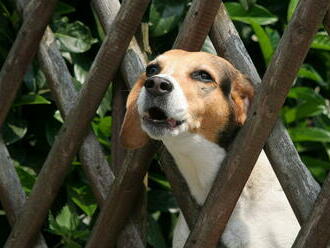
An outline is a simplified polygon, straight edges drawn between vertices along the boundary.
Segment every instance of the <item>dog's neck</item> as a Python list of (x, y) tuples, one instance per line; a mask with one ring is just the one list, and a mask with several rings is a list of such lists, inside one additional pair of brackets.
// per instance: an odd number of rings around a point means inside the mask
[(203, 137), (197, 134), (187, 133), (183, 133), (178, 136), (172, 137), (168, 137), (162, 140), (165, 145), (175, 160), (178, 167), (185, 179), (193, 196), (199, 204), (203, 204), (211, 187), (218, 170), (226, 154), (225, 149), (216, 144), (209, 141)]

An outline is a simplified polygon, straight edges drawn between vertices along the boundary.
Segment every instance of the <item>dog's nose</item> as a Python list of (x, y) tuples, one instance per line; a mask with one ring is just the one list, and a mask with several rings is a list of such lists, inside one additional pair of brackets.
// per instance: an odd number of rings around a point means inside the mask
[(154, 96), (161, 96), (165, 95), (169, 93), (173, 90), (173, 84), (168, 80), (164, 78), (158, 77), (151, 77), (153, 78), (149, 78), (146, 80), (144, 85), (147, 91)]

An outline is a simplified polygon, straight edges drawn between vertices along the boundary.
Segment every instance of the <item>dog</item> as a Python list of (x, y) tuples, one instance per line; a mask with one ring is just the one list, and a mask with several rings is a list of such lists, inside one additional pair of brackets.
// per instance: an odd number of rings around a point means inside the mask
[[(254, 91), (250, 80), (223, 58), (203, 52), (188, 52), (181, 50), (171, 50), (159, 56), (149, 64), (132, 89), (127, 100), (127, 109), (122, 126), (121, 135), (121, 142), (127, 149), (136, 149), (145, 145), (150, 138), (162, 141), (173, 157), (188, 185), (192, 195), (201, 206), (204, 202), (225, 156), (228, 148), (235, 135), (246, 119), (249, 106), (253, 98)], [(300, 228), (299, 224), (279, 183), (264, 152), (262, 151), (249, 179), (244, 188), (222, 236), (222, 243), (229, 248), (284, 248), (291, 247)], [(181, 212), (174, 231), (173, 248), (182, 248), (189, 234), (189, 229)]]

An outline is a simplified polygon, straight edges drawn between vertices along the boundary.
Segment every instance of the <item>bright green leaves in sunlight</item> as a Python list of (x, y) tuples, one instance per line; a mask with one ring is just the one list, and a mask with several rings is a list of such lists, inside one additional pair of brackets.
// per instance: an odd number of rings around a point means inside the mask
[(277, 45), (278, 40), (274, 41), (272, 36), (276, 31), (269, 29), (269, 33), (261, 26), (264, 25), (272, 24), (278, 21), (278, 18), (265, 8), (256, 4), (252, 5), (250, 3), (249, 8), (243, 7), (245, 6), (238, 3), (230, 2), (225, 4), (225, 5), (232, 20), (238, 21), (250, 25), (254, 32), (257, 40), (260, 46), (264, 59), (265, 63), (268, 64), (270, 60)]
[(283, 108), (283, 114), (286, 122), (289, 123), (308, 117), (316, 116), (322, 113), (327, 113), (326, 100), (319, 94), (310, 88), (304, 87), (295, 87), (290, 90), (288, 97), (296, 100), (298, 104), (291, 108), (287, 107)]
[(329, 35), (325, 32), (318, 32), (313, 40), (312, 45), (311, 43), (311, 48), (324, 50), (329, 51), (330, 51), (330, 40)]
[(249, 24), (252, 22), (256, 23), (260, 25), (265, 25), (274, 23), (278, 21), (278, 18), (265, 8), (259, 5), (255, 5), (251, 6), (248, 10), (244, 8), (241, 4), (232, 2), (226, 2), (225, 5), (230, 16), (234, 21), (239, 21), (244, 23)]

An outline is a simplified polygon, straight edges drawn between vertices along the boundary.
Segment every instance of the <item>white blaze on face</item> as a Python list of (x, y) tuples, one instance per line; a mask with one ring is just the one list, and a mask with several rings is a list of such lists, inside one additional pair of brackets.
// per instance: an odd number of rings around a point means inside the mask
[[(142, 88), (137, 101), (138, 111), (141, 119), (145, 115), (148, 110), (153, 107), (157, 107), (163, 110), (168, 118), (171, 119), (178, 121), (184, 121), (186, 122), (172, 129), (164, 130), (163, 136), (175, 136), (179, 134), (188, 130), (188, 126), (187, 122), (190, 118), (188, 107), (188, 103), (183, 91), (180, 85), (175, 78), (168, 74), (157, 74), (156, 76), (167, 80), (172, 83), (173, 89), (170, 93), (164, 96), (155, 97), (149, 94), (148, 93), (145, 87)], [(143, 130), (147, 132), (149, 136), (155, 139), (162, 139), (162, 136), (155, 136), (155, 134), (151, 132), (150, 128), (141, 121)], [(172, 124), (170, 119), (169, 124)]]

